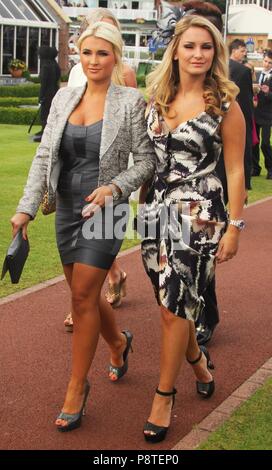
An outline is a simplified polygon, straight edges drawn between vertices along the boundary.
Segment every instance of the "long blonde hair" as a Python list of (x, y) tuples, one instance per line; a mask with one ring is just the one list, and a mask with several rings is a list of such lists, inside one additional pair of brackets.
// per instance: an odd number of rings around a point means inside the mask
[(215, 52), (211, 69), (207, 73), (204, 83), (204, 89), (203, 96), (205, 103), (205, 111), (212, 114), (223, 115), (222, 104), (234, 101), (240, 89), (231, 81), (228, 79), (227, 50), (223, 42), (221, 34), (213, 24), (205, 18), (194, 15), (190, 15), (185, 17), (176, 24), (174, 37), (165, 51), (162, 61), (157, 68), (148, 75), (147, 80), (147, 94), (154, 102), (158, 110), (161, 114), (165, 115), (169, 112), (170, 104), (174, 99), (178, 91), (180, 83), (178, 64), (174, 59), (182, 34), (191, 27), (198, 27), (206, 29), (212, 37)]
[[(95, 23), (99, 22), (103, 22), (103, 19), (108, 19), (112, 21), (114, 25), (118, 30), (121, 34), (121, 26), (118, 20), (113, 13), (109, 10), (105, 8), (100, 7), (95, 9), (88, 15), (84, 19), (81, 24), (80, 29), (80, 39), (83, 34), (87, 29), (89, 30)], [(123, 64), (121, 64), (121, 67), (117, 70), (116, 66), (113, 71), (112, 78), (112, 82), (118, 85), (125, 86), (125, 81), (124, 77)]]
[[(92, 36), (103, 39), (111, 43), (113, 47), (113, 50), (116, 62), (112, 76), (112, 81), (116, 84), (121, 84), (120, 82), (123, 76), (123, 65), (121, 60), (122, 56), (123, 40), (120, 31), (114, 26), (108, 23), (102, 21), (98, 21), (87, 28), (80, 37), (77, 44), (80, 51), (82, 42), (88, 37)], [(119, 83), (116, 83), (118, 79)]]

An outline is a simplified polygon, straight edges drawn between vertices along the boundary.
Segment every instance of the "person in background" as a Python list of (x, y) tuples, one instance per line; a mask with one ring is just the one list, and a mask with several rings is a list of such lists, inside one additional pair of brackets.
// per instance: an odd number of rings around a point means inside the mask
[[(253, 64), (253, 63), (248, 61), (248, 60), (246, 56), (243, 62), (243, 64), (251, 70), (253, 85), (253, 110), (257, 105), (257, 89), (258, 91), (260, 87), (256, 88), (256, 75), (255, 68)], [(252, 145), (253, 149), (252, 150), (252, 164), (251, 177), (253, 172), (254, 156), (254, 146), (258, 144), (259, 144), (259, 140), (257, 132), (255, 118), (254, 114), (253, 113), (252, 134)], [(247, 203), (247, 201), (244, 202)]]
[[(108, 291), (106, 293), (106, 299), (114, 308), (121, 306), (122, 298), (126, 296), (126, 287), (127, 273), (121, 270), (116, 259), (108, 273), (109, 283)], [(104, 21), (117, 27), (120, 32), (122, 30), (119, 22), (111, 12), (111, 11), (105, 8), (97, 8), (88, 16), (83, 21), (80, 30), (80, 35), (92, 24), (97, 21)], [(114, 70), (112, 78), (113, 83), (124, 86), (129, 86), (137, 89), (137, 84), (135, 72), (126, 64), (122, 63), (122, 73), (118, 74)], [(70, 71), (67, 87), (74, 87), (84, 85), (86, 82), (86, 76), (83, 72), (81, 62), (79, 62)], [(73, 332), (73, 325), (72, 312), (69, 312), (64, 321), (65, 328), (69, 332)]]
[(217, 27), (217, 28), (222, 34), (223, 30), (223, 22), (221, 10), (214, 4), (212, 3), (200, 0), (188, 0), (183, 3), (182, 7), (187, 13), (190, 12), (190, 14), (204, 17)]
[(230, 58), (229, 63), (230, 77), (239, 88), (240, 91), (237, 97), (237, 100), (244, 115), (246, 124), (246, 141), (244, 158), (245, 178), (245, 201), (247, 201), (247, 191), (251, 189), (251, 178), (252, 166), (253, 120), (254, 115), (253, 106), (253, 90), (252, 71), (242, 63), (245, 59), (247, 51), (245, 42), (239, 39), (234, 39), (229, 45), (229, 52)]
[(35, 134), (33, 138), (33, 142), (40, 142), (43, 133), (46, 125), (52, 101), (59, 88), (59, 83), (61, 72), (58, 64), (56, 60), (58, 52), (55, 47), (45, 46), (40, 46), (38, 49), (38, 54), (40, 58), (40, 90), (39, 94), (40, 112), (40, 116), (42, 127), (41, 131)]
[[(79, 39), (80, 59), (88, 84), (73, 89), (68, 87), (62, 88), (54, 98), (43, 136), (30, 170), (23, 196), (11, 221), (13, 236), (21, 229), (26, 238), (28, 224), (36, 215), (48, 182), (48, 193), (49, 203), (56, 193), (56, 235), (58, 248), (65, 276), (71, 291), (71, 301), (73, 310), (74, 330), (72, 341), (72, 371), (62, 410), (55, 423), (60, 432), (70, 431), (80, 426), (90, 388), (87, 376), (95, 355), (100, 333), (110, 348), (109, 380), (113, 382), (121, 379), (128, 370), (128, 356), (133, 336), (129, 330), (120, 331), (116, 323), (113, 309), (100, 293), (109, 269), (120, 249), (125, 232), (129, 211), (128, 196), (154, 174), (154, 152), (147, 134), (144, 117), (146, 105), (144, 98), (138, 90), (114, 85), (111, 81), (113, 70), (120, 72), (123, 41), (120, 33), (116, 27), (104, 22), (97, 22), (88, 28)], [(134, 165), (127, 169), (130, 150), (133, 155)], [(64, 358), (66, 368), (67, 358)]]
[[(254, 110), (257, 134), (259, 141), (261, 136), (261, 147), (264, 157), (267, 174), (266, 178), (272, 181), (272, 148), (270, 143), (272, 119), (272, 51), (270, 50), (265, 53), (263, 61), (263, 70), (257, 77), (259, 87), (256, 87), (255, 90), (258, 91), (255, 110)], [(252, 176), (259, 176), (261, 171), (260, 162), (260, 147), (258, 142), (253, 149), (253, 163)]]
[(252, 81), (255, 82), (256, 82), (256, 75), (255, 68), (253, 63), (248, 61), (247, 57), (246, 56), (243, 62), (243, 64), (251, 70), (252, 77)]

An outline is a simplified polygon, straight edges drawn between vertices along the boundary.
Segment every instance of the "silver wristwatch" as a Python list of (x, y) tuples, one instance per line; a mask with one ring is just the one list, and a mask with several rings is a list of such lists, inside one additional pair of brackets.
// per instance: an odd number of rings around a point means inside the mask
[(244, 220), (240, 219), (230, 219), (229, 222), (229, 224), (234, 226), (240, 231), (244, 229), (245, 228), (245, 224)]
[(121, 195), (119, 191), (117, 190), (115, 185), (111, 183), (107, 186), (109, 186), (112, 192), (112, 195), (113, 201), (117, 201), (120, 197)]

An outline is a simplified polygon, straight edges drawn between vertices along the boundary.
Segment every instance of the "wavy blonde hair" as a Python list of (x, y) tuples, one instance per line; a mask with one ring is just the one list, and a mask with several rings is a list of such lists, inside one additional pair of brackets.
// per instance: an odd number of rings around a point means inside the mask
[(77, 45), (80, 51), (83, 40), (88, 37), (92, 36), (106, 40), (112, 44), (114, 54), (116, 62), (112, 76), (112, 80), (115, 84), (120, 85), (125, 85), (123, 73), (122, 54), (123, 42), (121, 34), (119, 29), (109, 23), (101, 21), (99, 21), (89, 26), (81, 35), (78, 40)]
[(165, 51), (161, 64), (147, 76), (147, 96), (153, 99), (158, 110), (163, 115), (168, 115), (170, 104), (174, 99), (179, 88), (180, 82), (178, 63), (174, 59), (182, 34), (191, 27), (198, 27), (206, 29), (212, 36), (215, 51), (211, 69), (207, 73), (203, 87), (204, 89), (203, 96), (205, 103), (205, 111), (210, 114), (223, 115), (222, 104), (234, 101), (240, 89), (231, 81), (228, 78), (228, 61), (227, 50), (224, 44), (221, 34), (213, 24), (205, 18), (198, 16), (190, 15), (185, 17), (176, 24), (174, 37)]

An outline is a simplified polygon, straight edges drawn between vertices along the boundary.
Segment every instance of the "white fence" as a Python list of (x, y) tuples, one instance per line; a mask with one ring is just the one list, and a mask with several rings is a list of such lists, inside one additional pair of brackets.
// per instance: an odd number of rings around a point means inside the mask
[[(142, 19), (146, 21), (157, 21), (157, 10), (124, 9), (108, 9), (120, 20), (133, 20)], [(85, 16), (91, 14), (93, 8), (83, 7), (62, 7), (63, 11), (71, 18), (76, 18), (80, 16)]]

